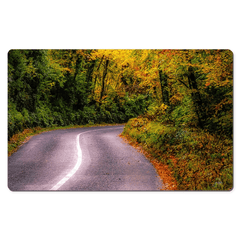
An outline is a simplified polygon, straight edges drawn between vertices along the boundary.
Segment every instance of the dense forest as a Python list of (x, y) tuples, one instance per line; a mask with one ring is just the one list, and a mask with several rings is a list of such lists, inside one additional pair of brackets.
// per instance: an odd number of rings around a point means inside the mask
[(230, 190), (233, 185), (232, 151), (233, 131), (233, 53), (229, 50), (11, 50), (8, 54), (8, 141), (15, 134), (29, 128), (40, 127), (76, 125), (103, 123), (127, 123), (123, 133), (127, 137), (138, 142), (160, 161), (168, 166), (177, 182), (177, 190)]

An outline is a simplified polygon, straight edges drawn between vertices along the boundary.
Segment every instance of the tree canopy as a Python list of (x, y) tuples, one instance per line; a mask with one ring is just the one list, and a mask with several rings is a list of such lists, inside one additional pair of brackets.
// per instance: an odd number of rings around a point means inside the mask
[(233, 53), (229, 50), (156, 50), (152, 49), (144, 50), (98, 50), (94, 49), (80, 50), (63, 50), (11, 50), (8, 54), (8, 140), (16, 133), (28, 128), (106, 123), (127, 123), (124, 132), (133, 139), (149, 149), (154, 156), (158, 156), (161, 162), (169, 167), (177, 183), (177, 189), (187, 190), (231, 189), (233, 180), (232, 160), (233, 120)]
[[(33, 126), (48, 126), (54, 124), (60, 125), (105, 122), (125, 122), (129, 119), (138, 115), (154, 113), (152, 117), (162, 121), (167, 119), (173, 125), (185, 124), (189, 126), (196, 127), (212, 132), (232, 136), (233, 76), (233, 53), (228, 50), (93, 50), (9, 50), (8, 62), (9, 136), (25, 128)], [(161, 116), (163, 108), (166, 114)]]

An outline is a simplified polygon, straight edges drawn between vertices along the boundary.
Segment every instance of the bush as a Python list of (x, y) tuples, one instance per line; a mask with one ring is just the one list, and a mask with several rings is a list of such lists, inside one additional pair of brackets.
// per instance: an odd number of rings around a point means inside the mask
[(16, 109), (16, 105), (13, 103), (9, 102), (8, 105), (8, 139), (10, 139), (13, 135), (14, 134), (23, 130), (23, 129), (25, 122), (24, 116), (19, 112)]
[(223, 136), (217, 136), (198, 129), (181, 128), (163, 124), (158, 122), (150, 121), (146, 118), (139, 118), (131, 119), (124, 128), (123, 135), (129, 136), (136, 141), (142, 144), (143, 147), (153, 155), (157, 157), (159, 161), (169, 166), (174, 176), (178, 183), (178, 190), (230, 190), (233, 186), (233, 144), (232, 140)]
[(63, 126), (64, 124), (64, 122), (60, 113), (58, 112), (53, 112), (53, 114), (54, 124), (58, 124), (56, 125)]
[(95, 106), (93, 105), (89, 107), (88, 106), (84, 106), (82, 114), (82, 121), (81, 119), (82, 124), (86, 124), (90, 122), (93, 123), (97, 122), (97, 115), (96, 113)]
[(52, 125), (54, 120), (52, 116), (51, 115), (51, 111), (47, 106), (43, 105), (39, 107), (37, 107), (36, 112), (36, 117), (35, 121), (36, 119), (37, 126), (44, 127), (48, 127)]
[(181, 105), (176, 106), (171, 113), (171, 117), (172, 123), (173, 121), (176, 126), (179, 126), (183, 124), (186, 126), (195, 126), (198, 121), (197, 117), (194, 112), (191, 99), (185, 97)]

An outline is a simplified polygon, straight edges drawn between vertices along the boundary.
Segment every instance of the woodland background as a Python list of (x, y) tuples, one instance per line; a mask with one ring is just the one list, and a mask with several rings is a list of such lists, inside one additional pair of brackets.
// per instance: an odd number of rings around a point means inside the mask
[[(80, 235), (86, 239), (96, 239), (100, 237), (107, 239), (136, 239), (153, 239), (160, 237), (167, 239), (216, 239), (220, 240), (229, 239), (240, 239), (237, 215), (240, 216), (240, 190), (239, 165), (237, 160), (239, 156), (238, 144), (239, 140), (239, 112), (237, 106), (239, 102), (239, 73), (238, 66), (240, 50), (238, 24), (240, 20), (239, 11), (239, 3), (235, 0), (224, 1), (208, 0), (197, 2), (186, 0), (159, 1), (151, 0), (147, 2), (130, 0), (114, 1), (79, 1), (71, 0), (67, 2), (51, 1), (31, 2), (27, 0), (20, 1), (10, 0), (1, 2), (1, 58), (1, 98), (3, 117), (1, 149), (3, 154), (1, 165), (1, 212), (2, 228), (1, 235), (10, 239), (22, 238), (27, 239), (57, 239), (75, 238)], [(50, 194), (45, 192), (31, 193), (11, 193), (7, 187), (7, 172), (8, 100), (8, 66), (7, 57), (9, 49), (94, 49), (100, 49), (231, 49), (234, 54), (234, 189), (230, 192), (185, 192), (131, 192), (103, 193), (95, 192)], [(39, 232), (39, 226), (45, 230)]]
[(8, 139), (14, 144), (15, 134), (29, 128), (107, 123), (127, 123), (123, 134), (140, 143), (163, 163), (168, 166), (177, 182), (175, 189), (182, 190), (230, 190), (233, 184), (233, 53), (229, 50), (11, 50), (8, 54)]

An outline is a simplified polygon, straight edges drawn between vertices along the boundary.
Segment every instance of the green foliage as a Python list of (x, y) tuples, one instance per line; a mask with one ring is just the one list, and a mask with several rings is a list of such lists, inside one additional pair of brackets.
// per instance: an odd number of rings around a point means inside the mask
[(23, 130), (24, 124), (24, 118), (22, 114), (18, 111), (16, 109), (16, 105), (14, 103), (10, 102), (8, 104), (8, 139), (15, 133)]
[(179, 189), (229, 189), (232, 185), (232, 156), (233, 120), (233, 53), (228, 50), (11, 50), (8, 54), (8, 139), (25, 129), (40, 127), (44, 128), (53, 126), (80, 125), (85, 124), (92, 125), (100, 123), (123, 123), (133, 118), (140, 117), (136, 119), (130, 120), (124, 131), (137, 141), (142, 143), (156, 155), (165, 156), (163, 162), (171, 166), (179, 185)]
[(126, 120), (130, 119), (131, 118), (136, 117), (139, 115), (143, 114), (145, 110), (148, 106), (148, 96), (142, 95), (133, 95), (130, 97), (126, 96), (124, 100), (125, 100), (125, 104), (123, 106), (124, 112), (126, 116)]
[(183, 100), (181, 104), (175, 107), (171, 113), (171, 118), (173, 123), (174, 122), (176, 127), (177, 126), (183, 125), (186, 126), (196, 126), (197, 119), (196, 115), (193, 110), (193, 106), (192, 102), (190, 98), (186, 96)]
[(45, 105), (40, 105), (40, 106), (36, 108), (36, 122), (34, 122), (34, 126), (35, 125), (42, 127), (47, 127), (52, 125), (54, 120), (52, 116), (51, 115), (51, 110)]
[(168, 165), (178, 183), (178, 190), (230, 190), (233, 186), (233, 170), (232, 155), (233, 147), (232, 140), (228, 138), (220, 138), (216, 135), (210, 135), (209, 133), (193, 128), (181, 128), (168, 125), (164, 125), (158, 122), (150, 121), (146, 118), (137, 118), (129, 120), (124, 129), (123, 135), (127, 135), (138, 142), (161, 162)]

